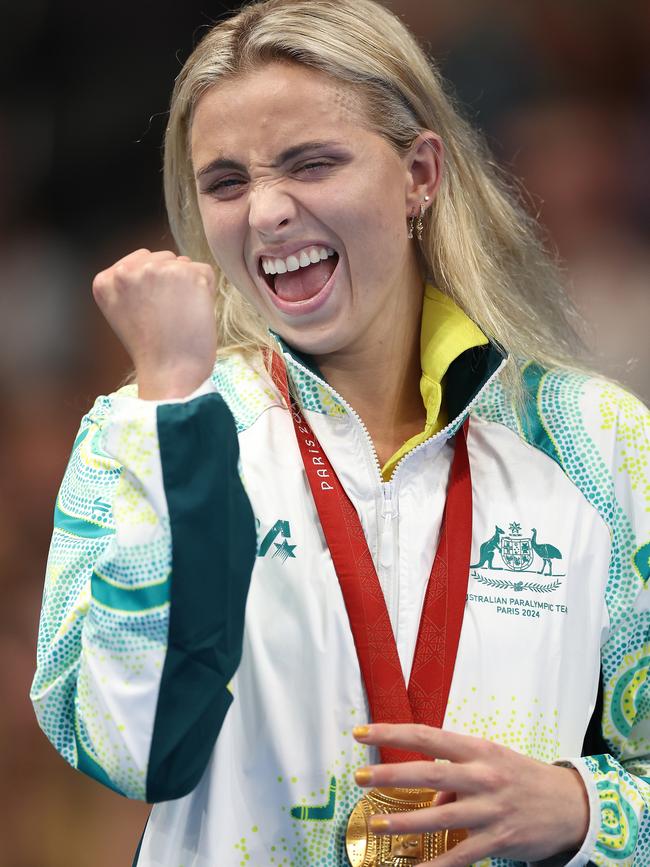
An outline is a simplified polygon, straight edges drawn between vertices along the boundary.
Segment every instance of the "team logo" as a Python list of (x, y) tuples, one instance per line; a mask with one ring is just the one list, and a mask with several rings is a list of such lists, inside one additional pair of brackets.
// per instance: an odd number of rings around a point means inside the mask
[[(282, 562), (286, 562), (290, 558), (296, 558), (294, 551), (297, 546), (290, 544), (291, 531), (289, 521), (280, 519), (276, 522), (261, 539), (258, 549), (257, 556), (263, 558), (270, 554), (271, 559), (278, 559)], [(257, 520), (258, 532), (259, 536), (260, 524)]]

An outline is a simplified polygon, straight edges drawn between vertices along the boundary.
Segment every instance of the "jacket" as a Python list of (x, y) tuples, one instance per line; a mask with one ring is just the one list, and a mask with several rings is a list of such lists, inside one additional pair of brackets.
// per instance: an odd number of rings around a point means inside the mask
[[(158, 404), (137, 399), (130, 388), (99, 399), (83, 420), (58, 497), (43, 605), (32, 697), (39, 724), (69, 764), (126, 796), (155, 802), (136, 857), (139, 867), (211, 867), (243, 864), (336, 867), (347, 864), (344, 841), (347, 818), (362, 792), (354, 783), (353, 770), (378, 758), (351, 737), (351, 727), (369, 720), (369, 710), (342, 596), (304, 473), (289, 413), (261, 361), (233, 355), (219, 359), (210, 382), (185, 401)], [(437, 546), (452, 452), (451, 438), (468, 415), (473, 497), (473, 543), (466, 607), (444, 728), (493, 740), (546, 762), (568, 762), (579, 771), (589, 794), (590, 826), (580, 851), (560, 863), (609, 865), (650, 864), (650, 697), (647, 686), (650, 558), (649, 418), (637, 400), (603, 379), (522, 363), (526, 399), (515, 407), (500, 380), (507, 359), (490, 343), (463, 350), (445, 373), (447, 424), (400, 457), (387, 482), (359, 416), (300, 355), (282, 346), (292, 388), (358, 513), (379, 576), (407, 683), (430, 566)]]

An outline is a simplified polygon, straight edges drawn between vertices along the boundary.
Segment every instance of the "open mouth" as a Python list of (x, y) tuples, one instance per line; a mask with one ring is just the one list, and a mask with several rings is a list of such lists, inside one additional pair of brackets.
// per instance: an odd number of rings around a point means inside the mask
[[(325, 258), (319, 258), (317, 262), (311, 261), (307, 262), (308, 255), (304, 254), (299, 257), (290, 257), (286, 260), (277, 260), (273, 263), (265, 262), (266, 267), (262, 267), (262, 260), (260, 260), (260, 271), (271, 291), (282, 301), (290, 303), (298, 303), (310, 300), (320, 293), (329, 281), (337, 266), (339, 259), (338, 253), (330, 248), (312, 248), (321, 250), (321, 255), (326, 254)], [(287, 268), (287, 260), (291, 270)]]

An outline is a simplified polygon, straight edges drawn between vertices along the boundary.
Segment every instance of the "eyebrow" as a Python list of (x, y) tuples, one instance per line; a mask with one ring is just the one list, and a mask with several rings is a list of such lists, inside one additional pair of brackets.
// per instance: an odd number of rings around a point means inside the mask
[[(299, 144), (286, 149), (280, 153), (275, 161), (270, 164), (270, 167), (275, 168), (301, 155), (306, 152), (333, 146), (340, 146), (341, 143), (334, 141), (311, 141)], [(226, 170), (246, 171), (246, 167), (241, 163), (231, 158), (223, 157), (218, 157), (199, 169), (196, 175), (196, 180), (217, 169)]]

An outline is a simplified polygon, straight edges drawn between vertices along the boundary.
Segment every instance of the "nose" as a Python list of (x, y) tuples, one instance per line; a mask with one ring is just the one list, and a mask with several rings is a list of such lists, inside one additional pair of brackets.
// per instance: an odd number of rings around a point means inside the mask
[(278, 186), (270, 184), (255, 188), (251, 193), (249, 200), (249, 226), (256, 230), (262, 235), (272, 235), (280, 229), (288, 227), (296, 217), (296, 205), (293, 199)]

